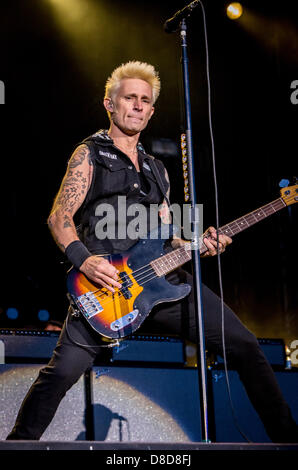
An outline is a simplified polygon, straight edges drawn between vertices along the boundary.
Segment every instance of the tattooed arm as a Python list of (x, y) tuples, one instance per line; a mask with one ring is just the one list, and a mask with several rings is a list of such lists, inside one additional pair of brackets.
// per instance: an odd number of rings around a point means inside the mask
[(65, 251), (66, 247), (72, 242), (79, 239), (76, 230), (73, 218), (75, 214), (82, 204), (86, 196), (92, 180), (93, 168), (88, 147), (85, 145), (80, 145), (73, 153), (69, 161), (66, 173), (54, 202), (51, 212), (48, 219), (48, 224), (53, 237), (62, 251)]
[[(63, 252), (73, 242), (79, 240), (76, 230), (73, 218), (75, 214), (82, 204), (86, 196), (91, 184), (93, 172), (93, 167), (88, 147), (85, 145), (81, 145), (75, 151), (70, 159), (67, 170), (53, 205), (48, 221), (49, 228), (57, 244)], [(102, 257), (91, 255), (81, 265), (79, 269), (90, 279), (95, 282), (113, 292), (115, 287), (121, 288), (121, 284), (117, 281), (118, 277), (118, 273), (115, 267)]]

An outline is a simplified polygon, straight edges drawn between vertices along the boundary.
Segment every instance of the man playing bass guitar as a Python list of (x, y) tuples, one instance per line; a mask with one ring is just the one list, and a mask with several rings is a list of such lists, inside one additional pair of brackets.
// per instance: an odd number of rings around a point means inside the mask
[[(170, 222), (168, 203), (170, 183), (162, 162), (147, 155), (139, 140), (141, 132), (145, 129), (154, 112), (154, 106), (160, 91), (160, 82), (158, 74), (152, 65), (136, 61), (132, 61), (122, 65), (113, 71), (106, 84), (104, 106), (109, 116), (110, 126), (108, 130), (101, 130), (86, 139), (74, 150), (48, 220), (49, 227), (56, 242), (73, 266), (91, 282), (112, 295), (123, 287), (119, 268), (109, 261), (109, 256), (129, 251), (138, 241), (137, 237), (128, 237), (127, 229), (133, 216), (120, 217), (123, 197), (128, 208), (141, 203), (146, 217), (150, 218), (150, 207), (158, 204), (160, 220), (165, 224)], [(38, 440), (52, 420), (59, 404), (67, 391), (93, 363), (104, 342), (100, 335), (91, 327), (83, 316), (73, 315), (70, 309), (55, 350), (49, 364), (42, 369), (25, 398), (18, 414), (15, 425), (7, 439)], [(226, 355), (228, 364), (236, 369), (251, 401), (261, 419), (272, 442), (297, 442), (297, 426), (279, 388), (273, 371), (266, 359), (255, 336), (244, 326), (230, 308), (225, 305), (225, 333)], [(166, 326), (169, 333), (179, 334), (193, 342), (197, 341), (193, 294), (189, 293), (184, 299), (157, 305), (152, 309), (151, 315), (157, 325)], [(202, 289), (206, 347), (210, 351), (222, 356), (221, 317), (220, 299), (204, 284)], [(221, 234), (217, 242), (216, 230), (211, 227), (204, 241), (206, 248), (204, 257), (217, 255), (218, 246), (221, 253), (231, 242), (231, 238)], [(175, 285), (192, 282), (190, 274), (180, 268), (168, 274), (166, 279)], [(101, 208), (112, 208), (111, 215), (118, 214), (111, 222), (111, 237), (98, 236), (103, 233), (103, 220), (109, 225), (109, 219)], [(181, 246), (186, 242), (174, 237), (171, 245)], [(173, 249), (168, 242), (167, 251)]]

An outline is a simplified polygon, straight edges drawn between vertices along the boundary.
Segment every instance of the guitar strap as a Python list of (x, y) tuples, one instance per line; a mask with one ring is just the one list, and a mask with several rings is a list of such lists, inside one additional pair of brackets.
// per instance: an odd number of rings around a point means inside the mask
[(168, 207), (170, 207), (170, 202), (163, 182), (161, 178), (160, 173), (158, 169), (156, 164), (155, 159), (153, 156), (149, 155), (151, 159), (151, 167), (154, 175), (156, 179), (160, 189), (167, 203)]
[[(190, 319), (190, 303), (191, 301), (188, 295), (187, 297), (182, 299), (181, 303), (181, 307), (183, 314), (181, 314), (181, 335), (187, 335), (189, 331)], [(151, 168), (168, 205), (170, 208), (170, 203), (166, 193), (166, 190), (163, 182), (161, 178), (160, 173), (155, 162), (155, 158), (153, 156), (149, 155), (151, 158), (150, 162), (152, 163)], [(187, 272), (180, 268), (178, 268), (179, 283), (183, 283), (188, 282), (187, 277)]]

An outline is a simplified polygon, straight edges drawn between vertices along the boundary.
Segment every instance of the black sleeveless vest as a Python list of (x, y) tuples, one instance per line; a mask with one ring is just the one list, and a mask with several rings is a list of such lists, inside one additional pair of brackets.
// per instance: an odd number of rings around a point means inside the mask
[(107, 131), (102, 130), (85, 139), (82, 143), (89, 147), (90, 155), (93, 165), (93, 178), (84, 202), (75, 217), (79, 237), (92, 254), (114, 254), (123, 252), (135, 244), (140, 236), (143, 236), (158, 225), (158, 206), (162, 203), (169, 185), (165, 177), (165, 169), (162, 162), (148, 155), (140, 144), (138, 144), (138, 155), (140, 170), (139, 174), (129, 158), (114, 145), (112, 139), (108, 136)]

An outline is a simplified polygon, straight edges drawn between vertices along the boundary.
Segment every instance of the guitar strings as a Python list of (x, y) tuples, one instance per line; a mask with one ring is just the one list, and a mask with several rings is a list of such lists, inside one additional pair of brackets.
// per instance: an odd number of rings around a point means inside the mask
[[(122, 280), (118, 281), (122, 285), (121, 289), (127, 287), (129, 287), (129, 280), (127, 279), (123, 280), (122, 282)], [(143, 266), (137, 270), (135, 271), (139, 271), (144, 268), (148, 266), (149, 266), (149, 269), (146, 271), (150, 270), (154, 270), (153, 269), (149, 264)], [(94, 294), (102, 290), (102, 288), (98, 288), (97, 290), (91, 292)], [(133, 276), (135, 277), (133, 278), (137, 280), (137, 276)], [(133, 272), (129, 274), (133, 274), (135, 272)], [(142, 272), (139, 276), (143, 274)], [(127, 284), (127, 285), (124, 284), (128, 283)], [(146, 272), (145, 270), (144, 272)], [(104, 292), (103, 294), (105, 294)]]
[[(110, 303), (114, 302), (114, 295), (118, 294), (120, 298), (121, 294), (124, 298), (124, 293), (120, 291), (120, 288), (119, 290), (113, 293), (109, 292), (107, 294), (109, 297), (108, 299), (103, 299), (107, 301), (103, 303), (105, 307)], [(138, 283), (134, 282), (133, 283), (130, 287), (131, 290), (136, 289), (139, 285), (143, 286), (143, 285), (157, 277), (159, 276), (153, 271), (153, 276), (148, 279), (144, 280), (142, 283)], [(110, 294), (111, 296), (112, 294), (112, 298), (110, 298)], [(100, 316), (100, 313), (99, 314)]]
[[(129, 277), (129, 280), (122, 281), (122, 287), (118, 289), (114, 292), (106, 291), (101, 293), (97, 298), (103, 300), (104, 302), (106, 299), (105, 306), (109, 303), (114, 301), (114, 296), (118, 294), (119, 298), (121, 296), (126, 297), (122, 289), (128, 287), (131, 289), (135, 289), (137, 286), (141, 286), (159, 276), (149, 262), (148, 264), (141, 267), (130, 273), (133, 277), (134, 281), (130, 285), (131, 281)], [(181, 253), (186, 251), (186, 247), (183, 246), (174, 250), (176, 254)], [(173, 252), (166, 254), (162, 257), (164, 258), (173, 254)], [(94, 294), (101, 290), (101, 288), (91, 292)], [(178, 266), (173, 266), (173, 270)], [(139, 273), (136, 276), (135, 273)]]
[[(134, 279), (132, 286), (130, 278), (120, 282), (122, 285), (122, 287), (114, 291), (114, 293), (107, 290), (102, 292), (98, 297), (99, 299), (103, 299), (107, 296), (118, 294), (119, 296), (124, 295), (121, 289), (130, 288), (134, 288), (137, 286), (133, 284), (143, 285), (158, 276), (154, 270), (150, 263), (141, 267), (130, 273)], [(266, 214), (266, 211), (271, 208), (279, 210), (281, 207), (274, 208), (277, 205), (284, 204), (283, 198), (279, 198), (268, 205), (263, 206), (257, 210), (250, 213), (222, 227), (221, 228), (220, 233), (223, 233), (225, 229), (228, 229), (234, 233), (234, 230), (236, 230), (235, 234), (244, 227), (239, 226), (239, 224), (243, 219), (254, 218), (257, 223), (258, 219), (255, 216), (256, 213), (262, 210), (265, 212), (265, 217), (271, 214)], [(185, 248), (184, 246), (173, 251), (177, 254), (179, 252), (180, 253), (185, 252)], [(91, 292), (95, 294), (104, 288), (100, 288)], [(167, 254), (163, 255), (163, 259), (174, 253), (172, 252)], [(152, 274), (155, 273), (150, 279), (145, 279)], [(254, 220), (249, 223), (253, 224)], [(110, 299), (111, 303), (114, 299)], [(292, 199), (289, 196), (288, 199)], [(173, 269), (177, 268), (175, 266)]]
[[(100, 295), (96, 298), (101, 299), (102, 305), (104, 302), (104, 306), (107, 307), (109, 303), (113, 303), (114, 301), (114, 296), (116, 295), (125, 297), (124, 293), (120, 290), (123, 288), (116, 290), (113, 292), (107, 291), (100, 294)], [(146, 278), (144, 277), (143, 276), (142, 282), (139, 282), (133, 281), (131, 285), (129, 286), (131, 290), (135, 289), (139, 286), (141, 286), (157, 277), (158, 277), (152, 267), (151, 269), (146, 271), (148, 272), (147, 277), (153, 274), (149, 279), (143, 280)], [(93, 292), (97, 292), (99, 291), (95, 291)], [(100, 290), (102, 289), (97, 289)]]
[[(265, 212), (273, 208), (274, 211), (281, 209), (280, 204), (284, 205), (285, 204), (281, 197), (270, 203), (263, 206), (258, 209), (247, 214), (237, 219), (230, 223), (225, 225), (219, 229), (219, 233), (232, 232), (232, 236), (245, 228), (241, 225), (243, 220), (245, 220), (248, 226), (252, 225), (254, 222), (258, 222), (260, 220), (254, 215), (262, 210), (265, 214), (264, 218), (271, 214), (271, 212), (268, 214)], [(147, 264), (136, 270), (131, 273), (136, 281), (138, 281), (136, 273), (147, 266), (150, 266), (150, 264)], [(185, 251), (185, 246), (179, 248), (174, 251), (176, 253)], [(173, 254), (173, 252), (163, 255), (163, 259), (168, 256)], [(125, 280), (121, 282), (124, 288), (130, 285), (125, 286)], [(101, 290), (100, 288), (92, 292), (94, 294)], [(106, 293), (104, 291), (102, 295), (103, 297)], [(279, 206), (276, 208), (273, 206)], [(248, 220), (252, 218), (252, 220)], [(142, 275), (142, 273), (138, 275)]]
[[(124, 281), (120, 282), (123, 286), (113, 292), (108, 291), (104, 291), (97, 297), (102, 300), (106, 300), (106, 296), (109, 296), (108, 302), (105, 302), (106, 306), (109, 302), (113, 303), (115, 295), (126, 297), (122, 291), (123, 287), (124, 288), (136, 289), (137, 285), (141, 286), (159, 276), (149, 262), (148, 264), (141, 267), (130, 273), (134, 279), (131, 285), (130, 277)], [(240, 222), (243, 218), (247, 218), (254, 215), (257, 211), (254, 211), (236, 220), (231, 223), (221, 227), (221, 234), (225, 228), (229, 227), (234, 234), (234, 230), (230, 228), (233, 226), (236, 228), (236, 234), (239, 230), (238, 220)], [(276, 211), (274, 206), (281, 202), (284, 204), (282, 197), (269, 204)], [(186, 251), (186, 246), (175, 249), (174, 251), (176, 254), (181, 253)], [(163, 259), (174, 253), (170, 252), (162, 256)], [(95, 294), (104, 288), (99, 288), (91, 293)], [(269, 205), (265, 205), (258, 210), (266, 208), (267, 211)], [(145, 279), (152, 274), (154, 275), (148, 279)], [(281, 207), (277, 207), (277, 211), (281, 209)], [(272, 214), (267, 214), (265, 213), (265, 217)], [(174, 269), (178, 266), (174, 266), (173, 269)]]
[[(149, 263), (135, 270), (130, 273), (133, 277), (138, 283), (139, 284), (141, 283), (142, 277), (146, 272), (150, 271), (150, 270), (155, 272), (153, 267)], [(179, 256), (179, 254), (186, 250), (185, 249), (184, 247), (180, 247), (175, 250), (174, 251), (167, 254), (163, 255), (163, 259), (168, 257), (174, 253)], [(123, 284), (122, 285), (121, 289), (124, 288), (129, 287), (130, 279), (127, 279), (119, 283)], [(101, 288), (91, 292), (94, 294), (101, 290)], [(148, 269), (144, 271), (140, 272), (142, 270), (147, 267), (148, 267)], [(103, 295), (107, 294), (104, 291)], [(175, 268), (177, 267), (176, 265)]]
[[(115, 297), (113, 296), (117, 294), (120, 296), (126, 297), (125, 296), (123, 291), (122, 293), (122, 289), (128, 287), (131, 289), (144, 285), (145, 283), (157, 277), (159, 277), (151, 266), (150, 268), (141, 273), (141, 278), (137, 280), (135, 279), (132, 281), (123, 281), (122, 283), (122, 287), (118, 289), (115, 290), (115, 292), (111, 292), (107, 290), (106, 292), (102, 292), (97, 298), (99, 299), (106, 300), (107, 296), (109, 297), (109, 302), (113, 302), (114, 299), (110, 296)], [(98, 291), (92, 291), (93, 294), (101, 290), (101, 289), (96, 290)], [(151, 279), (145, 279), (152, 275), (153, 273), (153, 276), (149, 278)], [(143, 268), (139, 268), (139, 270), (141, 269)], [(107, 302), (105, 302), (106, 306)], [(132, 284), (129, 283), (132, 282)]]
[[(266, 212), (270, 207), (276, 210), (274, 206), (284, 204), (284, 203), (281, 197), (270, 203), (261, 207), (257, 210), (237, 219), (229, 224), (227, 224), (221, 228), (220, 233), (223, 233), (228, 227), (228, 230), (236, 233), (244, 227), (239, 226), (239, 221), (240, 223), (243, 219), (247, 219), (250, 217), (254, 217), (256, 222), (259, 220), (255, 217), (255, 213), (256, 213), (262, 210), (265, 212), (265, 217), (271, 214), (266, 214)], [(131, 273), (136, 281), (138, 282), (138, 276), (142, 276), (144, 272), (140, 273), (138, 275), (134, 274), (148, 266), (150, 266), (149, 269), (152, 269), (149, 262), (148, 264), (141, 267)], [(176, 248), (175, 253), (185, 251), (185, 247), (181, 247), (177, 249)], [(125, 280), (125, 281), (120, 282), (124, 288), (129, 286), (129, 284), (125, 286), (125, 282), (130, 282)], [(162, 257), (164, 258), (168, 256), (168, 255), (172, 255), (173, 252), (170, 253), (166, 254)], [(101, 290), (100, 288), (92, 292), (94, 294)], [(102, 295), (103, 297), (106, 293), (104, 291)], [(276, 207), (278, 211), (281, 207)], [(292, 197), (288, 197), (289, 200)]]

